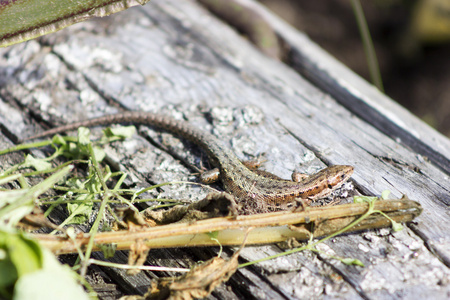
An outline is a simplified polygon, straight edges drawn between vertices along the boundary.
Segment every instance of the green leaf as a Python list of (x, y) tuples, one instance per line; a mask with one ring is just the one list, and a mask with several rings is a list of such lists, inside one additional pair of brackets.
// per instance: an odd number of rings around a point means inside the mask
[[(78, 130), (77, 143), (71, 142), (63, 144), (61, 147), (62, 154), (66, 157), (70, 159), (82, 159), (90, 156), (90, 154), (88, 145), (92, 143), (90, 137), (90, 130), (85, 127), (79, 127)], [(98, 147), (94, 147), (94, 154), (97, 161), (101, 162), (105, 158), (106, 154), (102, 148)]]
[(16, 283), (13, 300), (27, 300), (31, 299), (38, 300), (58, 299), (71, 300), (87, 300), (89, 299), (87, 295), (83, 290), (81, 286), (77, 284), (74, 276), (67, 270), (62, 269), (56, 271), (52, 270), (41, 270), (22, 277)]
[(53, 136), (52, 141), (52, 143), (59, 145), (66, 145), (67, 143), (63, 137), (61, 135), (57, 134), (58, 135)]
[[(70, 214), (69, 219), (68, 217), (64, 223), (65, 224), (82, 224), (86, 222), (89, 218), (92, 212), (93, 207), (93, 203), (91, 202), (85, 201), (85, 202), (81, 204), (75, 203), (69, 203), (67, 204), (67, 208)], [(80, 196), (84, 196), (86, 195), (82, 195)]]
[(80, 146), (82, 147), (78, 147), (78, 143), (70, 142), (60, 147), (63, 156), (69, 159), (73, 159), (84, 158), (88, 155), (86, 151), (86, 147)]
[(20, 234), (16, 235), (9, 235), (7, 241), (10, 254), (10, 258), (16, 267), (17, 273), (19, 277), (27, 273), (32, 272), (42, 267), (42, 255), (41, 250), (38, 244), (34, 241), (27, 238)]
[(136, 127), (134, 126), (118, 126), (113, 128), (109, 127), (104, 129), (103, 131), (106, 137), (118, 137), (122, 139), (129, 138), (133, 136), (136, 132)]
[(85, 145), (85, 146), (91, 143), (90, 136), (90, 131), (88, 128), (84, 127), (79, 127), (78, 130), (78, 143), (81, 145)]
[(88, 180), (85, 181), (85, 187), (88, 192), (92, 194), (94, 194), (98, 193), (102, 191), (102, 185), (98, 177), (95, 172), (94, 168), (90, 167), (89, 172), (90, 175), (89, 176)]
[(0, 191), (0, 225), (5, 225), (12, 226), (27, 214), (30, 213), (34, 205), (34, 201), (43, 193), (52, 188), (55, 183), (59, 181), (67, 175), (73, 167), (69, 165), (46, 179), (40, 183), (32, 187), (18, 190), (4, 191)]
[(378, 199), (377, 197), (363, 196), (354, 196), (354, 200), (353, 198), (354, 203), (367, 203), (376, 201)]
[(41, 249), (36, 242), (27, 238), (21, 234), (9, 231), (0, 230), (0, 296), (9, 297), (13, 287), (18, 278), (26, 274), (34, 272), (42, 267), (43, 259)]
[(69, 179), (65, 181), (65, 185), (68, 187), (81, 190), (85, 189), (85, 182), (81, 180), (78, 178), (69, 178)]
[(364, 267), (364, 265), (360, 260), (352, 258), (345, 258), (341, 259), (341, 262), (347, 265), (355, 265), (359, 266)]
[(0, 230), (0, 299), (88, 299), (81, 286), (76, 281), (76, 274), (68, 268), (61, 265), (53, 255), (47, 250), (43, 248), (36, 242), (28, 238), (12, 229)]
[(42, 171), (47, 170), (51, 168), (51, 163), (48, 162), (43, 159), (39, 159), (35, 158), (30, 154), (28, 154), (25, 159), (25, 160), (21, 166), (22, 167), (31, 167), (38, 171)]
[(105, 152), (102, 148), (95, 146), (94, 148), (93, 146), (94, 155), (97, 161), (97, 162), (101, 162), (106, 157), (106, 153)]
[(392, 227), (395, 232), (403, 230), (404, 226), (403, 228), (403, 225), (393, 220), (391, 220), (392, 224)]
[(87, 295), (76, 281), (76, 273), (72, 271), (67, 267), (60, 264), (54, 256), (47, 249), (42, 249), (43, 257), (43, 265), (41, 269), (34, 272), (32, 272), (20, 277), (16, 283), (14, 290), (14, 300), (37, 299), (65, 299), (73, 300), (77, 299), (86, 300), (88, 299)]
[(6, 297), (10, 295), (12, 287), (16, 281), (18, 277), (17, 271), (13, 263), (9, 258), (8, 252), (4, 249), (0, 248), (0, 296)]

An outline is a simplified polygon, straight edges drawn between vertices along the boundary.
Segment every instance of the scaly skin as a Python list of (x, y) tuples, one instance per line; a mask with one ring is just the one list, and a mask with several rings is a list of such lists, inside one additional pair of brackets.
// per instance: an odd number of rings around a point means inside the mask
[(331, 166), (318, 172), (299, 182), (284, 180), (263, 171), (252, 171), (242, 164), (240, 160), (213, 135), (202, 131), (186, 122), (174, 119), (170, 117), (148, 112), (126, 112), (117, 114), (105, 116), (89, 120), (82, 121), (55, 128), (41, 133), (28, 139), (34, 139), (76, 129), (81, 126), (88, 127), (118, 123), (130, 123), (147, 125), (159, 128), (189, 140), (201, 147), (208, 155), (213, 165), (219, 168), (221, 180), (225, 190), (235, 196), (238, 202), (252, 210), (262, 212), (276, 209), (294, 201), (299, 198), (306, 199), (316, 199), (327, 195), (347, 181), (353, 172), (353, 166), (337, 165)]

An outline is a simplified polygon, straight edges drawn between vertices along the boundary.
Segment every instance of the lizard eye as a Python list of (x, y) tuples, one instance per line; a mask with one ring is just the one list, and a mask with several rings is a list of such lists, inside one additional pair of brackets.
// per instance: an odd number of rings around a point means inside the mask
[(328, 184), (328, 188), (331, 189), (333, 188), (332, 184)]

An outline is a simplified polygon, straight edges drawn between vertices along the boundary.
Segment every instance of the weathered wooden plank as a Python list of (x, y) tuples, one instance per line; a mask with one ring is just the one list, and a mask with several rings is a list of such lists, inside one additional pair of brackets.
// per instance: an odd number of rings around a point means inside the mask
[[(379, 194), (385, 189), (391, 190), (396, 197), (404, 193), (423, 204), (425, 211), (415, 225), (399, 233), (384, 230), (336, 238), (322, 246), (325, 251), (359, 259), (366, 264), (366, 268), (346, 266), (321, 256), (304, 253), (296, 254), (240, 271), (227, 283), (231, 290), (216, 292), (216, 298), (249, 296), (259, 290), (274, 298), (316, 297), (320, 294), (332, 297), (361, 298), (403, 298), (426, 294), (442, 299), (449, 290), (449, 270), (439, 259), (448, 263), (449, 252), (448, 175), (434, 163), (423, 159), (406, 145), (389, 137), (367, 121), (356, 117), (327, 93), (317, 88), (287, 66), (263, 56), (231, 29), (191, 1), (155, 1), (143, 8), (133, 9), (113, 17), (80, 24), (41, 39), (1, 50), (0, 71), (4, 78), (0, 92), (1, 120), (5, 134), (12, 139), (25, 137), (38, 130), (37, 123), (67, 122), (115, 112), (120, 106), (133, 110), (157, 111), (183, 118), (217, 135), (242, 159), (263, 153), (267, 160), (266, 169), (288, 179), (293, 168), (313, 172), (328, 164), (351, 164), (355, 166), (354, 184), (365, 194)], [(107, 148), (110, 160), (133, 174), (127, 184), (143, 186), (170, 180), (190, 180), (192, 171), (145, 139), (147, 134), (156, 142), (161, 142), (174, 152), (199, 166), (202, 154), (188, 144), (182, 144), (169, 135), (145, 130), (142, 136)], [(383, 99), (383, 111), (406, 120), (405, 126), (430, 137), (438, 135), (408, 116), (404, 110)], [(165, 188), (165, 195), (196, 200), (207, 192), (197, 187), (184, 186)], [(207, 259), (194, 250), (179, 250), (167, 251), (177, 265), (190, 265), (198, 259)], [(250, 247), (243, 250), (242, 257), (251, 260), (282, 251), (274, 245), (265, 247)], [(365, 95), (364, 84), (346, 78), (346, 70), (339, 73), (328, 72), (338, 81), (346, 79), (347, 89)], [(283, 27), (290, 42), (305, 42), (303, 49), (310, 49), (310, 43), (289, 27)], [(432, 145), (436, 138), (421, 141), (444, 155), (448, 155), (442, 147), (447, 141), (441, 138), (438, 146)], [(161, 250), (151, 252), (149, 261), (167, 265), (168, 259), (159, 260), (151, 255), (161, 256)], [(374, 93), (371, 89), (368, 93), (372, 100)], [(429, 249), (438, 251), (437, 258)], [(145, 273), (152, 277), (161, 274)]]
[[(394, 165), (401, 169), (419, 167), (416, 171), (426, 173), (422, 175), (433, 181), (437, 181), (437, 185), (449, 182), (448, 177), (450, 173), (450, 140), (424, 123), (405, 109), (381, 93), (373, 86), (351, 71), (308, 39), (305, 35), (295, 30), (263, 7), (250, 0), (236, 0), (241, 4), (249, 7), (264, 17), (274, 30), (291, 48), (290, 61), (292, 67), (325, 92), (330, 94), (349, 111), (356, 115), (399, 144), (411, 149), (411, 154), (416, 156), (417, 161), (426, 160), (444, 172), (435, 173), (430, 170), (423, 170), (417, 164), (409, 164), (409, 161), (414, 161), (413, 156), (407, 160), (398, 159), (404, 157), (403, 153), (396, 159), (390, 153), (388, 157), (371, 153), (370, 154), (381, 160)], [(450, 191), (447, 184), (442, 191), (431, 188), (428, 194), (424, 195), (425, 200), (431, 207), (430, 224), (415, 229), (426, 235), (427, 244), (450, 266), (449, 253), (444, 249), (449, 249), (449, 240), (446, 227), (442, 228), (440, 235), (434, 228), (448, 217), (448, 205), (450, 198)], [(433, 222), (434, 213), (439, 210), (445, 211), (443, 218), (437, 217), (437, 222)], [(420, 185), (418, 190), (422, 190), (426, 183), (414, 182), (418, 177), (413, 176), (411, 180), (413, 185)], [(442, 202), (443, 206), (439, 208), (435, 207), (436, 202)], [(399, 181), (396, 185), (404, 185)]]
[[(421, 147), (429, 147), (429, 151), (437, 152), (438, 157), (433, 157), (433, 153), (423, 153), (431, 159), (435, 159), (434, 163), (449, 172), (450, 148), (450, 143), (449, 139), (425, 124), (407, 110), (399, 105), (349, 69), (310, 40), (302, 33), (294, 29), (262, 6), (251, 0), (234, 0), (237, 2), (250, 8), (262, 16), (270, 24), (273, 29), (291, 48), (289, 61), (291, 66), (314, 84), (337, 98), (345, 107), (365, 120), (390, 137), (402, 139), (400, 142), (412, 148), (417, 152), (421, 149), (426, 152), (427, 150)], [(404, 131), (395, 130), (394, 125)], [(405, 137), (406, 133), (412, 137)], [(369, 108), (375, 110), (368, 112)], [(425, 145), (417, 145), (421, 142)]]

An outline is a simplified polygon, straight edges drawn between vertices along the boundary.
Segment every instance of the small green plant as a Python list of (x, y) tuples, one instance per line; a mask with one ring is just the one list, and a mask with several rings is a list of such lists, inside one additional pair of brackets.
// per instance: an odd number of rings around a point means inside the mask
[[(27, 154), (23, 162), (13, 166), (0, 173), (0, 185), (18, 182), (20, 188), (11, 190), (7, 189), (0, 189), (0, 296), (9, 299), (14, 295), (15, 299), (31, 299), (28, 291), (38, 292), (37, 287), (44, 296), (52, 294), (42, 289), (42, 277), (53, 283), (52, 292), (58, 293), (58, 287), (64, 291), (73, 291), (71, 299), (86, 299), (86, 295), (76, 282), (77, 274), (72, 272), (69, 268), (61, 266), (51, 254), (34, 241), (27, 238), (15, 229), (19, 222), (37, 206), (45, 205), (46, 209), (43, 216), (47, 217), (57, 206), (65, 205), (69, 216), (59, 225), (59, 229), (68, 224), (86, 224), (96, 211), (96, 217), (90, 231), (93, 238), (103, 220), (106, 227), (105, 210), (114, 215), (111, 203), (128, 203), (132, 209), (137, 210), (123, 195), (133, 196), (135, 191), (120, 188), (127, 174), (120, 172), (112, 172), (108, 166), (100, 166), (100, 162), (104, 159), (105, 153), (101, 145), (132, 136), (136, 129), (132, 126), (104, 130), (102, 138), (95, 142), (91, 141), (89, 128), (79, 128), (77, 138), (56, 135), (51, 140), (21, 145), (1, 151), (0, 155), (14, 151), (38, 147), (50, 146), (55, 150), (49, 157), (39, 158)], [(79, 250), (81, 261), (81, 279), (85, 274), (93, 244), (89, 243), (85, 254)], [(51, 174), (46, 179), (32, 186), (28, 184), (26, 178), (44, 174)], [(74, 164), (87, 166), (86, 176), (75, 175), (72, 171)], [(53, 161), (62, 156), (70, 160), (57, 167), (53, 167)], [(118, 178), (111, 190), (107, 183), (114, 178)], [(96, 203), (101, 203), (97, 211), (93, 209)], [(67, 299), (67, 294), (62, 293), (62, 298)], [(66, 232), (70, 238), (70, 228)]]

